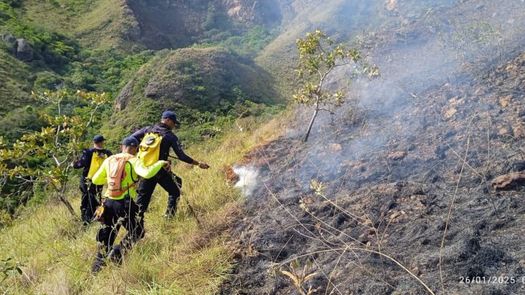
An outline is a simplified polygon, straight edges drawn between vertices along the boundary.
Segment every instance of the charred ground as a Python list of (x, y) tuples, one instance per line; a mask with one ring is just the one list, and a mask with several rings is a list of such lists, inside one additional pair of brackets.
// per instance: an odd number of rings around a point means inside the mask
[[(285, 136), (254, 151), (249, 157), (260, 172), (258, 189), (246, 201), (245, 216), (230, 229), (239, 242), (235, 246), (238, 264), (231, 278), (223, 287), (222, 294), (296, 294), (299, 290), (282, 271), (294, 272), (289, 263), (296, 260), (298, 273), (315, 274), (303, 282), (304, 290), (311, 288), (314, 294), (424, 294), (427, 290), (412, 275), (418, 276), (435, 293), (464, 294), (516, 294), (524, 292), (525, 260), (522, 232), (525, 208), (519, 186), (503, 191), (493, 190), (492, 181), (500, 175), (524, 169), (525, 107), (523, 90), (525, 86), (525, 55), (520, 38), (509, 37), (505, 51), (487, 58), (481, 46), (453, 66), (446, 64), (439, 68), (431, 63), (393, 79), (386, 78), (382, 83), (390, 86), (411, 83), (401, 90), (392, 90), (393, 99), (376, 108), (369, 97), (383, 98), (385, 92), (357, 90), (361, 102), (352, 112), (343, 109), (331, 123), (328, 117), (307, 145), (302, 143), (295, 127)], [(402, 50), (413, 49), (418, 53), (432, 48), (431, 29), (414, 22), (413, 26), (398, 38), (409, 38), (414, 46), (398, 45), (378, 48), (376, 52), (389, 53), (392, 57)], [(495, 7), (488, 2), (477, 8), (464, 3), (441, 17), (461, 16), (467, 19), (493, 14)], [(517, 279), (515, 283), (507, 281), (466, 284), (461, 278), (504, 277)], [(374, 83), (357, 83), (358, 87), (373, 88)], [(406, 270), (385, 256), (389, 256), (404, 266)], [(388, 67), (396, 69), (396, 62)]]

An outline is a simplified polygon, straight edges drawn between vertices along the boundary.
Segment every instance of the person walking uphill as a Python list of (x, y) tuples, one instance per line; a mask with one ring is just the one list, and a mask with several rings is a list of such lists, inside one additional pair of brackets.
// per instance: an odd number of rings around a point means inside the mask
[[(165, 111), (162, 115), (160, 124), (150, 127), (145, 127), (131, 135), (141, 142), (138, 157), (143, 161), (145, 166), (152, 165), (157, 159), (164, 160), (168, 160), (170, 149), (173, 149), (178, 159), (189, 164), (196, 165), (203, 169), (208, 169), (209, 165), (205, 163), (200, 163), (184, 153), (177, 137), (171, 130), (181, 125), (175, 113), (171, 111)], [(137, 203), (140, 209), (140, 214), (142, 218), (147, 210), (153, 193), (157, 183), (169, 193), (165, 216), (169, 218), (175, 216), (180, 195), (180, 185), (175, 182), (171, 171), (160, 170), (158, 174), (154, 177), (150, 179), (144, 179), (139, 183)]]
[[(133, 244), (142, 237), (142, 230), (139, 226), (138, 213), (138, 207), (133, 200), (136, 196), (136, 191), (135, 186), (140, 176), (147, 179), (157, 174), (162, 168), (169, 169), (169, 161), (157, 161), (148, 167), (144, 167), (142, 163), (135, 156), (138, 150), (139, 143), (134, 137), (129, 137), (123, 140), (121, 148), (122, 152), (106, 159), (99, 170), (95, 174), (92, 180), (94, 184), (99, 185), (107, 184), (107, 188), (105, 192), (105, 199), (102, 206), (98, 208), (94, 217), (103, 224), (98, 232), (97, 237), (98, 250), (92, 268), (92, 272), (97, 273), (105, 264), (105, 259), (107, 258), (120, 264), (123, 254), (131, 249)], [(113, 246), (116, 237), (122, 225), (128, 231), (122, 239), (118, 246)]]
[(72, 165), (76, 169), (84, 168), (80, 180), (80, 189), (82, 194), (80, 210), (81, 210), (81, 218), (84, 224), (88, 224), (92, 221), (95, 210), (99, 206), (99, 202), (97, 199), (100, 195), (102, 191), (102, 186), (93, 185), (90, 180), (106, 158), (112, 155), (110, 151), (104, 148), (105, 138), (101, 135), (96, 135), (93, 139), (93, 148), (83, 150), (81, 158)]

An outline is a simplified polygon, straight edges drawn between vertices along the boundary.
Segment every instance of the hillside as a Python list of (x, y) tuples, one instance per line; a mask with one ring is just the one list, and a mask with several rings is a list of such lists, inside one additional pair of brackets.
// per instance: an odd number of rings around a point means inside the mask
[(215, 42), (225, 39), (256, 25), (271, 27), (280, 22), (280, 13), (271, 1), (258, 2), (253, 0), (233, 1), (228, 0), (218, 1), (201, 0), (197, 1), (180, 0), (162, 1), (118, 0), (119, 1), (99, 0), (82, 1), (72, 0), (42, 1), (22, 1), (23, 17), (47, 30), (60, 33), (76, 39), (85, 47), (102, 49), (115, 48), (126, 51), (135, 51), (147, 48), (152, 49), (179, 48), (202, 42), (211, 37)]
[[(523, 112), (523, 64), (525, 43), (515, 25), (524, 23), (523, 3), (462, 2), (450, 8), (444, 7), (416, 17), (403, 27), (387, 25), (372, 33), (367, 43), (373, 46), (370, 55), (382, 71), (380, 79), (357, 81), (349, 95), (355, 101), (343, 108), (333, 117), (326, 116), (306, 145), (300, 141), (310, 114), (298, 110), (288, 131), (279, 139), (254, 150), (239, 165), (258, 177), (249, 181), (253, 192), (248, 198), (244, 213), (246, 217), (235, 224), (231, 231), (238, 239), (236, 250), (236, 268), (222, 289), (221, 294), (365, 294), (521, 294), (524, 254), (518, 247), (523, 218), (521, 174), (506, 174), (522, 170)], [(489, 283), (487, 278), (511, 278), (515, 283)], [(332, 79), (343, 79), (338, 74)]]
[[(66, 145), (87, 148), (94, 133), (103, 133), (114, 153), (122, 137), (143, 126), (157, 123), (162, 110), (174, 109), (183, 124), (176, 132), (188, 154), (211, 165), (210, 170), (200, 170), (175, 161), (172, 170), (184, 179), (179, 213), (172, 220), (162, 218), (167, 194), (158, 188), (146, 217), (146, 233), (120, 265), (111, 263), (95, 276), (89, 271), (96, 249), (95, 235), (100, 225), (82, 226), (55, 197), (54, 182), (33, 184), (32, 177), (14, 177), (4, 168), (15, 166), (10, 159), (0, 159), (0, 229), (0, 294), (371, 294), (522, 294), (525, 262), (522, 243), (525, 154), (522, 143), (525, 138), (525, 3), (521, 1), (459, 0), (267, 0), (87, 0), (0, 0), (0, 149), (24, 146), (18, 139), (32, 130), (40, 131), (46, 116), (55, 115), (46, 103), (33, 100), (31, 92), (67, 90), (74, 96), (77, 89), (109, 94), (110, 102), (99, 109), (102, 118)], [(357, 64), (343, 64), (326, 77), (330, 89), (345, 84), (345, 102), (332, 113), (320, 112), (308, 142), (302, 140), (313, 109), (290, 102), (291, 93), (298, 85), (296, 40), (319, 28), (336, 41), (359, 49), (365, 61), (379, 68), (380, 76), (373, 78), (356, 75)], [(79, 208), (78, 172), (58, 175), (66, 185), (61, 196), (73, 203), (75, 213)], [(26, 166), (12, 170), (32, 169), (52, 163), (64, 168), (54, 153), (36, 154), (28, 148)], [(64, 115), (83, 112), (82, 103), (72, 99), (64, 104)], [(52, 135), (71, 126), (56, 116), (59, 128), (41, 130)], [(24, 184), (24, 191), (16, 192), (18, 183)], [(57, 139), (48, 146), (64, 144)]]
[(369, 50), (364, 42), (377, 31), (386, 30), (386, 28), (401, 28), (415, 21), (436, 9), (449, 6), (457, 2), (452, 0), (442, 1), (372, 1), (362, 0), (352, 1), (328, 0), (323, 2), (322, 10), (316, 1), (281, 1), (281, 9), (283, 13), (282, 32), (260, 52), (256, 59), (257, 63), (261, 65), (268, 71), (280, 77), (278, 84), (279, 89), (285, 93), (290, 94), (295, 84), (293, 73), (290, 69), (294, 67), (296, 60), (294, 53), (295, 41), (308, 32), (321, 28), (339, 42), (353, 45), (363, 49), (365, 53)]
[[(107, 134), (111, 134), (113, 138), (119, 138), (142, 126), (156, 123), (158, 119), (158, 110), (171, 109), (177, 109), (183, 123), (191, 128), (197, 125), (214, 121), (218, 123), (218, 117), (223, 116), (244, 117), (243, 109), (254, 103), (264, 103), (269, 104), (277, 102), (277, 95), (272, 86), (273, 78), (248, 59), (239, 56), (227, 50), (219, 48), (188, 48), (167, 52), (161, 52), (152, 60), (141, 68), (120, 92), (115, 101), (115, 113), (106, 125)], [(212, 130), (200, 130), (201, 135), (214, 135)]]
[[(222, 1), (218, 3), (211, 1), (114, 1), (101, 0), (83, 1), (70, 0), (48, 1), (5, 1), (0, 2), (0, 53), (4, 58), (0, 59), (0, 90), (3, 97), (10, 97), (9, 103), (0, 108), (0, 114), (4, 115), (9, 110), (24, 106), (30, 100), (31, 90), (67, 88), (109, 92), (116, 97), (133, 73), (155, 54), (153, 50), (182, 48), (198, 44), (202, 47), (219, 46), (228, 48), (244, 56), (252, 56), (271, 39), (271, 32), (280, 23), (280, 13), (269, 1), (262, 4), (252, 1)], [(22, 53), (20, 45), (24, 44)]]

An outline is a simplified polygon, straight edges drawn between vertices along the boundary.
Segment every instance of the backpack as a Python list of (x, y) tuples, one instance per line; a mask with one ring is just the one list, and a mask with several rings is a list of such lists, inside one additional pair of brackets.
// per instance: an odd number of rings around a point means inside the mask
[(99, 169), (103, 162), (107, 157), (107, 155), (101, 151), (94, 150), (91, 159), (90, 167), (87, 176), (88, 179), (91, 179), (98, 170)]
[(128, 161), (135, 156), (128, 154), (119, 154), (109, 158), (108, 163), (107, 180), (108, 186), (107, 190), (111, 197), (116, 197), (120, 196), (124, 193), (130, 188), (135, 185), (135, 183), (131, 184), (126, 187), (122, 187), (122, 182), (126, 177), (126, 172), (125, 168), (127, 163), (132, 164)]
[(141, 160), (143, 164), (147, 167), (152, 165), (158, 161), (160, 156), (160, 148), (163, 136), (157, 133), (150, 132), (146, 133), (139, 146), (139, 151), (137, 157)]

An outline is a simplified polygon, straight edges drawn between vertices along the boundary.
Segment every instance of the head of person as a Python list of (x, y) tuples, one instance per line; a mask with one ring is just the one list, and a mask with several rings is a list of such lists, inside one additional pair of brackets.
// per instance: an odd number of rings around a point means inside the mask
[(168, 110), (168, 111), (163, 112), (161, 119), (161, 123), (162, 123), (167, 126), (171, 129), (177, 128), (180, 126), (180, 122), (177, 119), (176, 113)]
[(95, 137), (94, 135), (93, 141), (94, 147), (98, 149), (102, 149), (104, 147), (105, 139), (102, 135), (96, 135)]
[(134, 155), (136, 155), (138, 151), (139, 142), (138, 141), (135, 137), (131, 137), (131, 136), (124, 139), (121, 144), (121, 148), (122, 152), (127, 153)]

